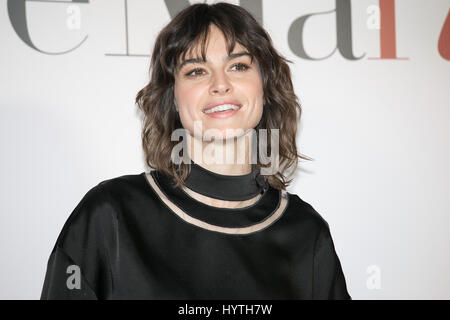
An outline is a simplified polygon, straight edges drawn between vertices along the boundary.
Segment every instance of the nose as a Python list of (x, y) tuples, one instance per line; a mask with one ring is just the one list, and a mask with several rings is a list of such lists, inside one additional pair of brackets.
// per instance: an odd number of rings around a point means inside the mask
[(226, 94), (231, 93), (232, 89), (232, 85), (226, 75), (227, 74), (221, 73), (217, 73), (213, 76), (212, 81), (210, 86), (210, 90), (209, 90), (211, 95), (222, 95)]

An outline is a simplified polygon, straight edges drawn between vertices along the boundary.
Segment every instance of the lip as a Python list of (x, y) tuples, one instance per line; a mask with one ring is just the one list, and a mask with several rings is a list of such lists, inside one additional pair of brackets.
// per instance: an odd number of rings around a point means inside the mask
[(212, 103), (208, 105), (202, 109), (203, 112), (214, 107), (225, 104), (230, 104), (238, 106), (239, 106), (241, 109), (242, 105), (239, 101), (235, 100), (223, 100), (221, 101), (217, 101)]
[(218, 112), (206, 114), (204, 114), (212, 118), (221, 119), (225, 119), (231, 117), (238, 112), (239, 112), (240, 109), (236, 110), (230, 110), (222, 112)]

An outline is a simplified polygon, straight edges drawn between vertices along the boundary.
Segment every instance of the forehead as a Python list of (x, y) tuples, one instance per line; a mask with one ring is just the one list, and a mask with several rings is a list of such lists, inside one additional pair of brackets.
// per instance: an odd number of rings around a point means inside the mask
[[(223, 33), (216, 26), (212, 25), (210, 29), (209, 33), (204, 45), (205, 52), (207, 56), (211, 54), (217, 53), (223, 55), (224, 52), (227, 53), (227, 41)], [(200, 37), (195, 44), (192, 45), (184, 54), (185, 59), (201, 57), (202, 42)], [(236, 41), (233, 50), (230, 52), (247, 51), (246, 48)], [(183, 57), (183, 54), (180, 56)]]

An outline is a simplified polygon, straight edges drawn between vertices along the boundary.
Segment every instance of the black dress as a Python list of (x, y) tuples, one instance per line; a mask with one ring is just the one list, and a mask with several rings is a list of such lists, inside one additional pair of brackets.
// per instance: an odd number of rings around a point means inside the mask
[(257, 202), (247, 207), (237, 209), (219, 208), (207, 205), (192, 198), (182, 189), (173, 187), (168, 176), (152, 170), (149, 176), (144, 173), (123, 176), (103, 181), (86, 193), (66, 222), (49, 257), (41, 299), (351, 299), (346, 287), (346, 282), (334, 245), (327, 222), (311, 206), (296, 195), (269, 187)]

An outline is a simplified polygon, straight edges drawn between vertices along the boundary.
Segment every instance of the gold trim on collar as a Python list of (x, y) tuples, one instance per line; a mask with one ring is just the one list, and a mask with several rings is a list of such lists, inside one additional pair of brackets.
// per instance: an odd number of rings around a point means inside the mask
[(150, 173), (145, 173), (145, 177), (153, 189), (164, 203), (169, 207), (169, 209), (186, 222), (208, 230), (229, 234), (247, 234), (259, 231), (268, 227), (281, 217), (288, 205), (288, 196), (286, 190), (280, 190), (281, 194), (280, 202), (278, 207), (268, 218), (261, 222), (247, 227), (224, 227), (211, 224), (190, 216), (165, 196), (164, 192), (160, 188)]

